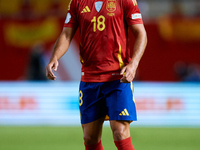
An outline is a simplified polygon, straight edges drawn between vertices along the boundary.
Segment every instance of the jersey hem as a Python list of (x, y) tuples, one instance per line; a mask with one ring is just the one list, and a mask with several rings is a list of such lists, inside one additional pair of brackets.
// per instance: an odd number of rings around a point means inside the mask
[(124, 76), (122, 75), (115, 75), (117, 76), (113, 75), (89, 75), (91, 76), (87, 75), (89, 76), (82, 76), (81, 79), (82, 82), (108, 82), (112, 81), (119, 80)]

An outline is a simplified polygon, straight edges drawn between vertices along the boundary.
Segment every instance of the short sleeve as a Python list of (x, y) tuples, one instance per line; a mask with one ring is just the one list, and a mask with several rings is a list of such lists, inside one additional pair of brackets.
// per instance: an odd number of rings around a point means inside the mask
[(70, 27), (77, 28), (78, 27), (77, 12), (76, 7), (77, 9), (77, 0), (71, 0), (68, 7), (68, 10), (66, 18), (64, 25), (64, 27)]
[(143, 24), (142, 17), (142, 16), (138, 7), (137, 2), (136, 0), (123, 0), (123, 6), (124, 16), (126, 21), (128, 25), (139, 24)]

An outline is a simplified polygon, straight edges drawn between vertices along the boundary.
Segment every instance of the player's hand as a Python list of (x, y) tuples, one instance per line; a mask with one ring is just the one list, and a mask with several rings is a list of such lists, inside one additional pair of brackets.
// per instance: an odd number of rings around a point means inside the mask
[(120, 73), (120, 74), (124, 76), (120, 79), (120, 82), (127, 83), (132, 82), (135, 77), (136, 72), (136, 68), (138, 68), (132, 64), (128, 64), (127, 66), (123, 67)]
[(57, 71), (57, 68), (59, 64), (57, 60), (51, 60), (47, 66), (46, 69), (46, 74), (47, 78), (51, 80), (55, 80), (56, 78), (56, 77), (52, 71), (52, 69), (55, 71)]

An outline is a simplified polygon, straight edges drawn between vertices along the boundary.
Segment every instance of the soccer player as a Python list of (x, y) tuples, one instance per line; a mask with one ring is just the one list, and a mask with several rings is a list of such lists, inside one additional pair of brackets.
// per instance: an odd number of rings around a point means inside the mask
[[(57, 79), (52, 70), (56, 71), (58, 66), (58, 61), (67, 51), (71, 41), (78, 27), (79, 28), (80, 44), (80, 58), (82, 65), (81, 80), (79, 94), (79, 102), (81, 117), (81, 122), (84, 136), (85, 150), (103, 150), (103, 147), (101, 143), (102, 127), (105, 119), (109, 119), (115, 144), (118, 150), (134, 150), (131, 140), (129, 126), (131, 122), (137, 120), (134, 96), (133, 91), (133, 80), (140, 60), (144, 52), (147, 41), (146, 32), (144, 28), (142, 19), (136, 0), (71, 0), (68, 9), (68, 11), (63, 30), (55, 45), (50, 61), (46, 68), (47, 77), (51, 80)], [(135, 43), (132, 56), (130, 56), (130, 51), (128, 43), (128, 27), (135, 37)]]

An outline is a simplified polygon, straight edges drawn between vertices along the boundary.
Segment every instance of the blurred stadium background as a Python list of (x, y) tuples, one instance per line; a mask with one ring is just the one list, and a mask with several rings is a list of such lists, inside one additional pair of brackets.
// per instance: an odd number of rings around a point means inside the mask
[[(78, 88), (79, 84), (81, 63), (79, 62), (78, 41), (78, 34), (76, 34), (66, 55), (61, 58), (59, 68), (56, 73), (57, 77), (57, 81), (48, 81), (45, 76), (45, 67), (49, 60), (53, 46), (62, 29), (65, 18), (69, 0), (0, 0), (0, 62), (1, 66), (0, 81), (0, 150), (41, 150), (66, 149), (77, 150), (84, 149), (83, 145), (82, 134), (79, 118), (78, 103)], [(139, 67), (136, 78), (135, 85), (135, 96), (138, 113), (138, 121), (131, 124), (131, 133), (133, 142), (137, 150), (189, 150), (200, 150), (200, 41), (200, 0), (138, 0), (138, 4), (142, 14), (148, 36), (148, 45)], [(106, 149), (110, 150), (115, 149), (108, 123), (106, 121), (102, 141)], [(130, 45), (133, 46), (134, 37), (130, 34)]]

